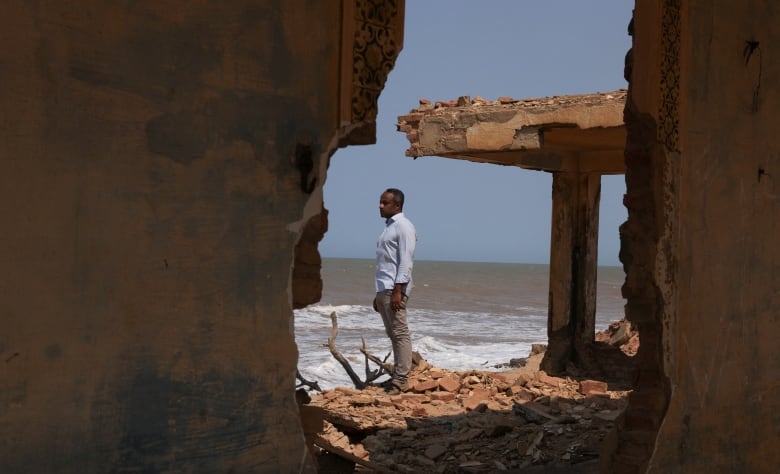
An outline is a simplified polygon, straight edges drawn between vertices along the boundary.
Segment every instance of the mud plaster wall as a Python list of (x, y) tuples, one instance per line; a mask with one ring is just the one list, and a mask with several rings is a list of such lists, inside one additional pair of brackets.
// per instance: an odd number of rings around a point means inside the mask
[(306, 469), (305, 450), (293, 396), (296, 353), (288, 288), (294, 246), (304, 222), (321, 209), (321, 180), (337, 126), (340, 3), (303, 1), (107, 2), (95, 0), (29, 2), (5, 1), (0, 23), (2, 82), (0, 89), (0, 263), (0, 472), (290, 472)]
[(638, 0), (635, 13), (634, 64), (626, 121), (629, 135), (626, 153), (628, 222), (623, 227), (621, 258), (626, 268), (627, 315), (639, 324), (642, 341), (639, 357), (640, 377), (626, 414), (611, 472), (773, 472), (780, 463), (777, 445), (780, 428), (780, 400), (776, 395), (780, 363), (774, 342), (780, 328), (780, 248), (777, 243), (780, 232), (780, 141), (776, 129), (780, 116), (780, 96), (776, 88), (767, 87), (780, 79), (780, 63), (772, 52), (780, 42), (780, 8), (774, 2), (753, 0), (736, 5), (732, 2), (672, 1), (656, 2)]
[(651, 465), (655, 472), (669, 472), (670, 465), (688, 473), (700, 470), (721, 471), (772, 472), (780, 463), (777, 447), (780, 440), (780, 397), (776, 396), (780, 364), (775, 340), (780, 328), (780, 138), (776, 129), (780, 119), (780, 90), (768, 85), (780, 82), (780, 62), (777, 54), (780, 43), (780, 6), (775, 2), (753, 0), (741, 3), (692, 1), (682, 3), (680, 110), (678, 306), (666, 369), (672, 384), (672, 397)]

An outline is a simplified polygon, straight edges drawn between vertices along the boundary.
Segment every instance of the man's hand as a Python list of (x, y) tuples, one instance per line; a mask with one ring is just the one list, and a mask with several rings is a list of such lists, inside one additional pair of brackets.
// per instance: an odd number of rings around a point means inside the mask
[(393, 292), (391, 300), (391, 308), (395, 311), (396, 311), (403, 308), (402, 303), (402, 299), (403, 295), (401, 291), (396, 289)]
[(377, 298), (375, 297), (373, 301), (373, 309), (377, 312), (379, 312), (377, 302)]

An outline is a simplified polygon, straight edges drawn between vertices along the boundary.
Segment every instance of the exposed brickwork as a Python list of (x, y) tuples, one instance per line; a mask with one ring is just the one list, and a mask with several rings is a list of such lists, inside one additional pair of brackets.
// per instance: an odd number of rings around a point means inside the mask
[(418, 133), (420, 122), (427, 118), (448, 114), (500, 114), (505, 113), (510, 115), (517, 111), (527, 111), (542, 112), (548, 110), (559, 109), (563, 110), (572, 107), (585, 105), (591, 107), (596, 107), (612, 103), (623, 104), (626, 99), (627, 90), (618, 90), (610, 92), (576, 95), (518, 99), (504, 96), (500, 97), (496, 100), (487, 100), (479, 96), (472, 98), (468, 96), (462, 96), (455, 100), (439, 100), (432, 104), (429, 99), (419, 99), (420, 105), (405, 115), (398, 117), (397, 130), (406, 134), (411, 147), (405, 152), (407, 156), (414, 157), (425, 156), (425, 151), (420, 149), (419, 135)]
[[(663, 319), (663, 297), (656, 281), (659, 243), (662, 239), (664, 221), (670, 210), (663, 198), (665, 176), (663, 170), (667, 168), (669, 157), (662, 143), (658, 141), (657, 124), (651, 116), (639, 112), (632, 100), (630, 87), (624, 115), (627, 137), (625, 153), (627, 190), (624, 200), (629, 219), (620, 227), (621, 246), (620, 257), (627, 275), (621, 292), (627, 300), (626, 317), (643, 337), (635, 359), (638, 377), (621, 425), (618, 425), (617, 442), (608, 471), (614, 473), (627, 473), (644, 472), (654, 449), (656, 437), (668, 405), (670, 394), (669, 382), (663, 371), (662, 343)], [(627, 54), (626, 75), (632, 70), (632, 55)]]

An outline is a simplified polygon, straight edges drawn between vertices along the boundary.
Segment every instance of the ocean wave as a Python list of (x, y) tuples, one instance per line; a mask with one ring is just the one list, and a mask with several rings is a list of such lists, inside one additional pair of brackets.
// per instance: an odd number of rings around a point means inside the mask
[(451, 370), (468, 370), (476, 368), (490, 369), (498, 365), (507, 363), (511, 358), (526, 357), (529, 353), (532, 341), (519, 342), (517, 341), (502, 343), (486, 340), (481, 340), (468, 343), (461, 342), (455, 343), (448, 343), (430, 336), (424, 336), (414, 340), (413, 347), (422, 357), (435, 366)]
[(340, 327), (342, 321), (361, 320), (366, 318), (370, 313), (374, 313), (373, 309), (364, 305), (340, 305), (316, 304), (300, 309), (294, 310), (295, 328), (311, 328), (332, 327), (330, 316), (335, 311)]
[[(532, 343), (545, 343), (547, 339), (547, 298), (549, 278), (544, 266), (469, 263), (421, 264), (415, 268), (418, 288), (411, 296), (408, 318), (414, 349), (432, 364), (450, 370), (491, 369), (514, 358), (527, 357)], [(370, 305), (370, 289), (366, 290), (367, 282), (365, 268), (374, 266), (372, 261), (325, 259), (323, 263), (323, 297), (321, 302), (295, 311), (295, 336), (299, 352), (299, 370), (311, 380), (319, 380), (323, 388), (351, 384), (347, 374), (330, 353), (326, 344), (331, 331), (330, 314), (335, 311), (338, 317), (339, 329), (336, 346), (361, 375), (364, 362), (360, 349), (364, 340), (369, 351), (382, 358), (390, 352), (390, 344), (380, 317)], [(624, 301), (619, 291), (624, 274), (600, 272), (600, 281), (608, 284), (599, 288), (596, 327), (600, 328), (623, 316)]]
[[(513, 358), (527, 357), (532, 343), (544, 341), (533, 337), (515, 338), (510, 342), (497, 342), (493, 336), (482, 337), (460, 336), (445, 338), (420, 333), (412, 335), (412, 348), (433, 365), (445, 369), (459, 371), (475, 369), (490, 370), (507, 363)], [(337, 386), (351, 386), (352, 383), (345, 371), (323, 344), (304, 343), (299, 340), (299, 369), (307, 380), (317, 380), (322, 388), (327, 389)], [(392, 357), (389, 339), (382, 332), (376, 331), (367, 336), (363, 331), (343, 338), (340, 334), (337, 346), (342, 354), (362, 377), (365, 360), (360, 349), (364, 338), (368, 351), (383, 359), (387, 356), (392, 363)]]

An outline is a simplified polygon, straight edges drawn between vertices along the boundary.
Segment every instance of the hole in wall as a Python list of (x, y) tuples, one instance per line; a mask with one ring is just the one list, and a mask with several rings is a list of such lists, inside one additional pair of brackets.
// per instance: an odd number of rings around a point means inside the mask
[[(520, 98), (607, 91), (627, 86), (622, 77), (624, 56), (631, 43), (624, 29), (630, 17), (630, 6), (611, 4), (601, 12), (590, 6), (583, 12), (570, 11), (570, 23), (584, 16), (600, 20), (566, 29), (561, 26), (560, 16), (553, 11), (512, 16), (513, 4), (479, 5), (477, 10), (461, 11), (433, 1), (432, 6), (407, 5), (404, 48), (380, 98), (376, 145), (338, 150), (331, 161), (324, 192), (325, 205), (329, 211), (329, 230), (319, 247), (324, 260), (322, 273), (324, 290), (322, 302), (296, 312), (296, 335), (301, 355), (300, 369), (310, 366), (309, 378), (343, 375), (343, 370), (326, 352), (323, 359), (310, 358), (304, 348), (326, 340), (330, 326), (328, 316), (334, 309), (340, 316), (340, 347), (358, 347), (361, 335), (381, 346), (373, 352), (384, 354), (389, 348), (379, 317), (369, 308), (373, 293), (373, 250), (382, 226), (378, 210), (378, 196), (388, 187), (400, 187), (407, 195), (406, 213), (417, 227), (419, 236), (415, 268), (415, 289), (410, 302), (410, 326), (420, 337), (415, 344), (436, 346), (446, 352), (467, 342), (453, 338), (452, 312), (481, 317), (479, 327), (494, 325), (510, 335), (505, 343), (520, 346), (516, 332), (495, 314), (510, 316), (526, 303), (516, 295), (530, 286), (526, 281), (502, 279), (509, 289), (497, 289), (485, 276), (509, 275), (521, 265), (534, 266), (532, 270), (545, 274), (549, 260), (551, 213), (551, 176), (547, 173), (433, 157), (413, 159), (402, 156), (408, 144), (404, 135), (395, 130), (396, 118), (418, 105), (418, 99), (445, 100), (467, 95), (494, 99), (508, 95)], [(621, 200), (626, 188), (623, 176), (603, 176), (600, 206), (599, 272), (597, 330), (622, 317), (624, 301), (619, 292), (625, 276), (618, 260), (618, 227), (627, 217)], [(543, 334), (546, 329), (548, 280), (536, 274), (530, 297)], [(433, 330), (415, 328), (415, 313), (442, 311), (440, 338), (428, 336)], [(539, 27), (525, 33), (508, 19), (526, 16), (538, 18)], [(458, 287), (452, 279), (471, 271), (484, 276)], [(464, 307), (463, 299), (484, 301), (494, 312)], [(431, 297), (432, 290), (450, 284), (448, 298)], [(433, 8), (442, 29), (433, 24), (423, 8)], [(549, 41), (549, 31), (567, 30), (557, 41)], [(485, 293), (477, 297), (473, 290), (476, 283), (485, 283)], [(474, 21), (488, 24), (474, 34)], [(532, 47), (540, 37), (546, 38), (544, 47)], [(555, 25), (544, 25), (544, 17), (555, 18)], [(453, 33), (462, 24), (463, 34)], [(585, 43), (588, 54), (578, 48)], [(359, 365), (362, 356), (351, 360)]]
[[(400, 187), (407, 195), (406, 213), (417, 227), (419, 236), (415, 280), (423, 278), (427, 261), (478, 262), (537, 265), (540, 273), (549, 265), (551, 213), (551, 177), (550, 173), (436, 157), (410, 158), (403, 156), (410, 143), (396, 129), (397, 117), (418, 106), (419, 99), (447, 100), (466, 95), (494, 100), (502, 96), (523, 98), (613, 90), (627, 86), (622, 76), (624, 56), (631, 42), (625, 27), (631, 14), (629, 5), (603, 5), (604, 11), (578, 6), (552, 24), (543, 23), (553, 6), (522, 8), (508, 1), (491, 5), (459, 5), (458, 9), (435, 2), (427, 6), (407, 5), (404, 47), (380, 97), (376, 146), (354, 146), (338, 150), (332, 158), (323, 196), (329, 212), (329, 229), (319, 247), (326, 264), (323, 269), (324, 297), (321, 308), (341, 307), (345, 314), (363, 307), (362, 321), (375, 315), (368, 306), (373, 295), (373, 251), (382, 224), (378, 212), (378, 197), (387, 187)], [(603, 176), (600, 213), (599, 264), (609, 268), (599, 272), (597, 322), (599, 329), (622, 317), (620, 290), (623, 276), (618, 257), (618, 227), (625, 219), (623, 176)], [(532, 310), (541, 338), (545, 341), (548, 277), (537, 277), (526, 297), (533, 299)], [(348, 265), (328, 269), (334, 258), (365, 259), (354, 282), (339, 283), (336, 277), (355, 273)], [(410, 311), (422, 309), (427, 289), (421, 285), (410, 300)], [(528, 49), (542, 37), (549, 38), (549, 31), (566, 31), (540, 48)], [(518, 29), (514, 17), (538, 18), (531, 29)], [(518, 44), (527, 46), (521, 56), (509, 55)], [(530, 287), (518, 278), (511, 288)], [(432, 24), (430, 13), (434, 11), (442, 24)], [(504, 305), (524, 306), (521, 297)], [(380, 328), (374, 328), (380, 341), (384, 339)], [(454, 34), (460, 24), (463, 34)], [(594, 21), (579, 22), (584, 16)], [(458, 311), (457, 303), (449, 310)]]

